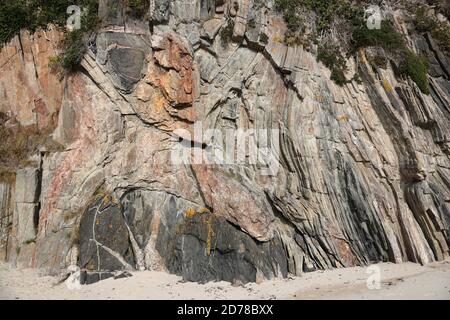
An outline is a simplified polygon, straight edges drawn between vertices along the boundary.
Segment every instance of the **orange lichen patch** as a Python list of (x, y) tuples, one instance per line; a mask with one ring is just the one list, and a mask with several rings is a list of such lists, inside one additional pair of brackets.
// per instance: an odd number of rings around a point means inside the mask
[(196, 213), (195, 209), (191, 208), (187, 209), (185, 212), (185, 216), (188, 218), (193, 218), (196, 214)]
[(199, 212), (201, 214), (209, 214), (210, 212), (211, 211), (207, 208), (201, 208)]

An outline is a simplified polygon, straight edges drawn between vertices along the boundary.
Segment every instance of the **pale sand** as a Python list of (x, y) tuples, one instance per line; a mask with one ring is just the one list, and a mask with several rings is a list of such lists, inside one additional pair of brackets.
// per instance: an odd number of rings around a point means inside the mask
[(234, 286), (225, 282), (218, 282), (202, 285), (194, 283), (184, 283), (176, 276), (158, 272), (134, 272), (133, 277), (114, 280), (110, 279), (86, 286), (78, 290), (69, 290), (64, 283), (59, 285), (52, 286), (57, 281), (55, 277), (39, 276), (36, 270), (15, 270), (4, 264), (0, 264), (0, 299), (159, 299), (234, 299), (238, 300), (247, 299), (445, 299), (450, 300), (450, 261), (443, 262), (422, 266), (411, 263), (397, 264), (386, 263), (375, 265), (380, 267), (381, 273), (381, 290), (369, 290), (366, 284), (368, 275), (366, 268), (353, 268), (322, 271), (305, 274), (300, 277), (267, 281), (260, 284), (248, 284), (244, 286)]

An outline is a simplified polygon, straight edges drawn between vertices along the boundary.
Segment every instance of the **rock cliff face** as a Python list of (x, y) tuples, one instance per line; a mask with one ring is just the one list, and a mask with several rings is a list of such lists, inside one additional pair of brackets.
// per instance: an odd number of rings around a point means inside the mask
[[(36, 267), (56, 275), (74, 264), (89, 273), (134, 269), (164, 270), (194, 281), (224, 280), (246, 282), (328, 268), (362, 265), (380, 261), (428, 263), (448, 256), (450, 241), (450, 58), (440, 51), (431, 37), (408, 32), (401, 12), (394, 12), (395, 27), (403, 31), (412, 50), (430, 59), (429, 96), (422, 93), (413, 81), (397, 76), (392, 65), (374, 68), (370, 63), (371, 49), (361, 50), (347, 62), (351, 73), (360, 73), (362, 82), (354, 80), (339, 88), (330, 78), (330, 71), (302, 46), (286, 46), (282, 40), (287, 27), (271, 1), (229, 0), (152, 0), (150, 5), (148, 22), (127, 16), (121, 1), (104, 0), (100, 2), (101, 27), (83, 59), (80, 70), (61, 79), (48, 67), (48, 60), (58, 52), (58, 42), (63, 35), (55, 28), (33, 34), (23, 31), (0, 51), (0, 111), (28, 126), (50, 130), (52, 140), (63, 146), (60, 151), (43, 147), (11, 180), (0, 183), (0, 258), (22, 267)], [(199, 123), (205, 129), (263, 131), (277, 133), (267, 139), (264, 151), (246, 152), (244, 161), (256, 156), (256, 161), (245, 163), (173, 163), (173, 149), (192, 148), (200, 152), (220, 148), (222, 136), (194, 136)], [(223, 34), (232, 26), (230, 41)]]

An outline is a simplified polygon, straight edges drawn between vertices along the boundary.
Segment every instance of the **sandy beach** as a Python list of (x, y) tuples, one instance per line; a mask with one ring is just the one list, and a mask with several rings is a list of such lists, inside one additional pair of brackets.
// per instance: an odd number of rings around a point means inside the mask
[[(374, 265), (369, 269), (360, 267), (313, 272), (305, 274), (299, 277), (266, 281), (259, 284), (253, 283), (237, 286), (224, 282), (214, 282), (205, 284), (189, 283), (183, 282), (180, 277), (166, 273), (146, 271), (142, 272), (134, 272), (132, 277), (119, 279), (108, 279), (91, 285), (83, 286), (79, 289), (69, 290), (65, 283), (58, 284), (58, 279), (54, 277), (40, 276), (38, 271), (30, 269), (20, 270), (14, 269), (6, 264), (0, 264), (0, 299), (62, 299), (66, 300), (83, 299), (179, 299), (187, 300), (196, 299), (234, 299), (238, 300), (249, 299), (443, 299), (450, 300), (450, 260), (423, 266), (411, 263), (396, 264), (386, 263)], [(373, 274), (373, 270), (379, 271), (381, 281), (379, 288), (368, 287), (368, 278)]]

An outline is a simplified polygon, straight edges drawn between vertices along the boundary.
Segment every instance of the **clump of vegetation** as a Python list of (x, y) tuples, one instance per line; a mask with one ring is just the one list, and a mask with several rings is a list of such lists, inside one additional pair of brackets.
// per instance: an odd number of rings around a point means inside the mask
[(336, 18), (342, 18), (353, 24), (358, 24), (362, 22), (363, 14), (362, 6), (353, 4), (349, 1), (341, 0), (275, 0), (275, 6), (283, 15), (287, 25), (290, 30), (296, 30), (304, 28), (304, 18), (302, 8), (306, 9), (315, 13), (315, 22), (317, 34), (330, 28)]
[(353, 78), (352, 81), (354, 81), (358, 84), (362, 84), (362, 80), (360, 75), (357, 73), (356, 73)]
[[(331, 26), (338, 21), (340, 24), (339, 28), (343, 30), (352, 30), (363, 25), (364, 12), (360, 4), (353, 4), (352, 2), (343, 0), (275, 0), (276, 8), (282, 13), (288, 29), (285, 36), (285, 43), (288, 45), (297, 45), (301, 44), (308, 48), (313, 43), (319, 43), (318, 54), (318, 59), (326, 65), (331, 71), (331, 79), (335, 81), (338, 85), (344, 85), (347, 81), (345, 75), (347, 68), (345, 58), (342, 52), (348, 51), (343, 48), (342, 44), (338, 45), (339, 39), (334, 43), (323, 41), (325, 44), (321, 45), (319, 39), (323, 40), (325, 35), (330, 33)], [(349, 39), (342, 39), (346, 43)]]
[(289, 30), (285, 33), (284, 42), (287, 46), (291, 46), (300, 45), (304, 43), (304, 37), (297, 32), (293, 32)]
[(276, 0), (275, 3), (277, 9), (282, 13), (288, 29), (293, 30), (297, 30), (301, 28), (303, 26), (302, 23), (301, 17), (297, 14), (297, 8), (299, 4), (298, 1), (294, 0)]
[(385, 55), (378, 54), (372, 58), (372, 62), (375, 66), (380, 67), (384, 69), (386, 69), (388, 65), (388, 60)]
[(256, 22), (254, 18), (253, 18), (249, 20), (247, 24), (248, 28), (252, 29), (256, 28)]
[(210, 256), (212, 249), (212, 242), (215, 235), (215, 233), (213, 227), (214, 217), (212, 214), (208, 214), (208, 217), (205, 219), (203, 219), (204, 223), (206, 226), (207, 237), (206, 242), (206, 246), (205, 250), (207, 255)]
[(75, 3), (73, 1), (63, 0), (53, 0), (49, 1), (43, 0), (2, 0), (0, 4), (0, 43), (3, 44), (7, 42), (17, 35), (21, 29), (26, 29), (32, 31), (32, 32), (41, 27), (46, 27), (50, 22), (60, 26), (64, 25), (67, 18), (66, 15), (66, 11), (68, 6)]
[(415, 16), (416, 16), (414, 22), (416, 29), (420, 32), (430, 32), (436, 28), (439, 22), (433, 17), (428, 15), (426, 7), (422, 6), (420, 6), (420, 7), (416, 9)]
[[(400, 65), (399, 72), (401, 75), (408, 76), (416, 83), (423, 93), (428, 94), (429, 92), (427, 76), (429, 65), (425, 57), (419, 56), (408, 49), (402, 35), (396, 31), (392, 25), (388, 22), (384, 21), (381, 26), (381, 29), (369, 30), (365, 25), (355, 30), (353, 37), (354, 49), (357, 49), (367, 47), (380, 47), (386, 50), (399, 55), (402, 61)], [(383, 57), (377, 56), (375, 63), (377, 65), (385, 66), (386, 62)]]
[(0, 3), (0, 42), (3, 44), (7, 42), (13, 38), (20, 30), (20, 29), (29, 27), (30, 24), (29, 19), (31, 15), (30, 9), (27, 7), (22, 5), (23, 1), (6, 0)]
[(140, 18), (146, 16), (149, 10), (150, 4), (150, 0), (126, 0), (126, 3), (131, 11), (130, 13), (135, 17)]
[[(347, 71), (345, 55), (354, 54), (359, 48), (374, 47), (379, 47), (401, 59), (400, 74), (411, 78), (424, 93), (429, 93), (427, 79), (428, 65), (426, 59), (415, 54), (407, 48), (406, 43), (402, 35), (396, 31), (393, 25), (387, 21), (383, 21), (380, 29), (369, 29), (364, 18), (364, 3), (341, 0), (275, 0), (276, 7), (282, 13), (288, 28), (284, 41), (289, 45), (304, 44), (302, 37), (305, 33), (305, 11), (314, 13), (311, 17), (314, 22), (312, 29), (318, 43), (318, 60), (324, 63), (331, 71), (331, 78), (339, 85), (343, 85), (348, 82), (345, 76)], [(419, 11), (417, 15), (417, 26), (418, 30), (430, 32), (444, 50), (448, 51), (450, 32), (447, 25), (427, 16), (424, 11)], [(344, 35), (342, 39), (334, 39), (329, 30), (333, 25)], [(381, 57), (377, 57), (376, 65), (386, 66), (388, 60)]]
[(81, 61), (87, 49), (85, 37), (85, 32), (81, 29), (79, 30), (75, 30), (69, 33), (66, 38), (64, 42), (65, 50), (63, 55), (59, 57), (59, 62), (61, 63), (61, 67), (65, 70), (71, 71), (75, 70)]
[(259, 41), (262, 43), (267, 45), (268, 43), (269, 38), (265, 33), (261, 33), (259, 37)]
[(450, 57), (450, 28), (448, 24), (444, 22), (439, 21), (436, 16), (428, 14), (426, 7), (422, 6), (416, 9), (415, 16), (415, 26), (417, 31), (425, 33), (429, 32), (440, 48)]
[(401, 34), (399, 34), (389, 22), (383, 21), (380, 29), (375, 29), (371, 30), (364, 24), (354, 30), (353, 35), (353, 43), (354, 49), (357, 49), (365, 47), (381, 47), (388, 50), (403, 50), (405, 47), (405, 42)]
[(64, 53), (49, 63), (55, 64), (51, 67), (57, 70), (59, 65), (61, 71), (62, 70), (69, 72), (76, 70), (83, 57), (87, 50), (87, 44), (88, 40), (97, 27), (98, 25), (98, 4), (97, 0), (84, 0), (85, 5), (81, 20), (81, 28), (69, 32), (63, 42)]
[(86, 40), (97, 25), (98, 0), (3, 0), (0, 4), (0, 44), (2, 45), (6, 43), (19, 33), (21, 29), (26, 29), (33, 32), (40, 28), (45, 28), (50, 24), (54, 24), (59, 27), (64, 28), (69, 15), (67, 13), (67, 8), (72, 5), (79, 5), (83, 10), (81, 24), (81, 28), (68, 33), (64, 45), (64, 53), (59, 60), (55, 59), (51, 61), (52, 66), (55, 70), (59, 66), (66, 70), (74, 70), (79, 63), (86, 50)]
[(339, 48), (335, 46), (331, 46), (323, 46), (319, 47), (318, 52), (318, 60), (320, 61), (327, 67), (331, 70), (331, 79), (341, 86), (348, 82), (345, 77), (345, 73), (347, 70), (346, 61), (344, 57), (341, 53)]
[(51, 23), (61, 27), (65, 26), (68, 17), (67, 8), (71, 5), (78, 5), (89, 10), (92, 15), (94, 10), (97, 13), (98, 0), (2, 0), (0, 3), (0, 43), (5, 44), (20, 32), (21, 29), (26, 29), (32, 32), (39, 28), (45, 28)]
[(234, 30), (234, 20), (232, 19), (228, 19), (227, 21), (227, 25), (221, 29), (220, 36), (222, 43), (223, 46), (226, 46), (231, 42)]
[(427, 75), (429, 67), (428, 61), (425, 57), (417, 55), (409, 51), (405, 53), (405, 58), (400, 66), (399, 71), (400, 74), (409, 76), (418, 86), (423, 93), (429, 94), (429, 91)]

